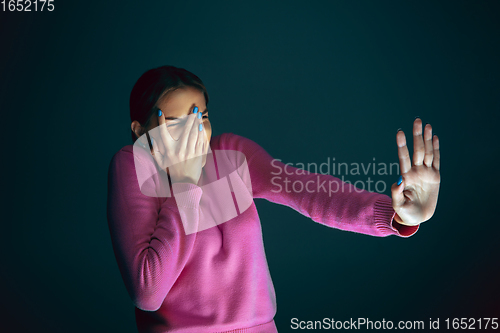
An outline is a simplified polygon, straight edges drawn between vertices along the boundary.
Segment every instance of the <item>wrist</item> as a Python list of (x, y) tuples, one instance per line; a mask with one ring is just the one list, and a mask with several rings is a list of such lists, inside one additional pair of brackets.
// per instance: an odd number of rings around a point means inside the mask
[(414, 226), (404, 224), (404, 223), (397, 213), (393, 217), (391, 225), (394, 229), (396, 229), (399, 234), (400, 235), (404, 237), (408, 237), (412, 235), (419, 229), (419, 225), (412, 225)]
[(177, 183), (188, 183), (197, 184), (197, 182), (195, 182), (193, 178), (183, 173), (178, 172), (173, 168), (168, 168), (167, 172), (170, 178), (170, 180), (172, 184)]
[(194, 179), (189, 177), (171, 177), (171, 180), (172, 184), (177, 183), (190, 183), (195, 185), (199, 182)]
[(393, 219), (393, 223), (397, 223), (399, 225), (410, 227), (418, 226), (421, 223), (414, 224), (410, 224), (403, 221), (400, 216), (396, 213), (395, 214)]
[(404, 226), (404, 223), (397, 213), (395, 213), (393, 220), (393, 222), (395, 222), (399, 224), (403, 224)]

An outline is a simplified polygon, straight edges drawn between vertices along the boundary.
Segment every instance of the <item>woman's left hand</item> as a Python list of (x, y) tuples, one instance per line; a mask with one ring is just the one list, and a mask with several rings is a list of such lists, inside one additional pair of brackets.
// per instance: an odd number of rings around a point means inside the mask
[(413, 140), (414, 144), (413, 165), (411, 162), (404, 132), (398, 130), (397, 137), (398, 153), (402, 180), (401, 184), (394, 183), (391, 188), (392, 196), (392, 205), (396, 213), (395, 220), (400, 224), (412, 226), (417, 225), (430, 219), (433, 215), (437, 205), (438, 195), (440, 184), (440, 176), (439, 169), (440, 163), (439, 140), (437, 135), (432, 136), (432, 128), (430, 124), (427, 124), (422, 135), (422, 119), (416, 118), (413, 124)]

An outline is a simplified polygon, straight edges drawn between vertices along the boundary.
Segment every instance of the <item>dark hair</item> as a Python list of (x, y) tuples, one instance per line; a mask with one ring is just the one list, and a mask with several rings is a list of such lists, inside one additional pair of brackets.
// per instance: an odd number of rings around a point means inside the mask
[[(131, 122), (137, 120), (143, 127), (147, 127), (152, 115), (158, 111), (156, 104), (160, 98), (177, 89), (188, 86), (198, 89), (204, 94), (206, 104), (208, 107), (209, 97), (206, 88), (200, 78), (194, 74), (182, 68), (167, 65), (148, 70), (139, 78), (132, 89), (130, 96), (130, 114)], [(131, 132), (133, 143), (137, 139), (135, 134), (132, 130)]]

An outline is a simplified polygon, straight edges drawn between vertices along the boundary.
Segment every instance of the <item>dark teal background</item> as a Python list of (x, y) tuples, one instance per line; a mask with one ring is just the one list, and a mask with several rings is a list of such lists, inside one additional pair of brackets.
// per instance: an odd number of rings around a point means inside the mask
[[(0, 13), (0, 106), (3, 136), (2, 173), (1, 283), (2, 289), (0, 332), (136, 332), (133, 305), (125, 289), (114, 257), (106, 219), (107, 172), (110, 159), (121, 147), (130, 144), (129, 94), (135, 81), (147, 69), (169, 64), (192, 71), (204, 81), (210, 97), (209, 107), (214, 136), (227, 131), (250, 138), (283, 162), (324, 163), (328, 157), (347, 163), (397, 162), (396, 130), (401, 127), (409, 135), (415, 115), (430, 123), (440, 139), (442, 184), (436, 213), (412, 238), (379, 238), (327, 228), (285, 207), (258, 200), (267, 257), (277, 296), (276, 322), (280, 332), (289, 332), (291, 317), (306, 320), (365, 318), (391, 321), (441, 319), (442, 328), (447, 317), (500, 317), (498, 183), (498, 125), (500, 106), (500, 6), (498, 1), (304, 1), (225, 3), (175, 1), (121, 2), (55, 1), (55, 12)], [(377, 178), (390, 185), (398, 179), (395, 175)]]

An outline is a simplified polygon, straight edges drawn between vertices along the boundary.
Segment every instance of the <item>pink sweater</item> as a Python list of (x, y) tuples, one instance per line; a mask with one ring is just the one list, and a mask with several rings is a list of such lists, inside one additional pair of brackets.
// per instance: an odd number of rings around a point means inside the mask
[[(199, 186), (209, 174), (204, 171), (198, 184), (174, 184), (183, 187), (184, 196), (154, 197), (144, 195), (140, 190), (134, 164), (133, 145), (127, 145), (114, 155), (109, 168), (107, 217), (115, 256), (127, 290), (135, 306), (136, 320), (139, 332), (244, 332), (275, 333), (277, 330), (273, 319), (276, 313), (276, 297), (265, 255), (260, 221), (253, 199), (247, 209), (228, 221), (200, 231), (186, 234), (181, 217), (195, 219), (203, 189)], [(410, 237), (419, 227), (407, 227), (393, 222), (394, 213), (390, 196), (366, 191), (357, 193), (353, 186), (330, 175), (306, 174), (290, 166), (278, 176), (279, 169), (284, 170), (285, 165), (272, 158), (266, 151), (253, 141), (231, 133), (227, 133), (211, 138), (211, 151), (234, 150), (244, 154), (250, 175), (253, 198), (261, 198), (290, 207), (317, 222), (333, 228), (381, 237), (392, 235)], [(309, 190), (285, 191), (284, 177), (291, 183), (297, 181), (307, 185)], [(344, 191), (328, 192), (328, 185), (331, 181), (340, 186), (344, 185)], [(210, 153), (204, 170), (214, 163)], [(319, 184), (325, 181), (326, 191)], [(215, 164), (220, 159), (216, 154)]]

